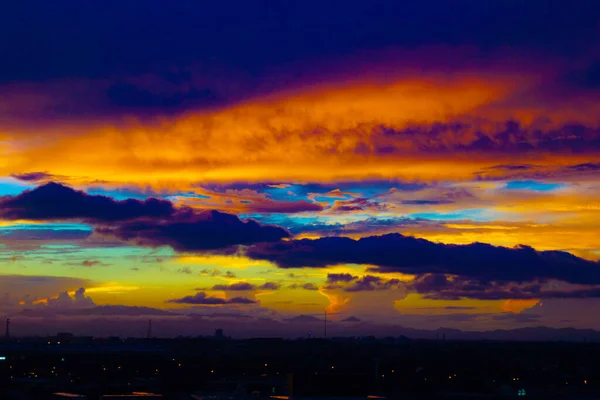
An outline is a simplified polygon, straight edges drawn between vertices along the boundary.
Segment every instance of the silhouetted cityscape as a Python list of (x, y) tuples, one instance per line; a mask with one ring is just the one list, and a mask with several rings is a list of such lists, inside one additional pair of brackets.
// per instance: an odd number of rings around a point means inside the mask
[(386, 398), (390, 399), (485, 398), (512, 398), (524, 396), (532, 398), (597, 398), (600, 394), (600, 373), (596, 362), (600, 354), (600, 343), (467, 341), (435, 340), (412, 340), (406, 337), (363, 337), (295, 340), (267, 339), (234, 340), (226, 337), (221, 329), (212, 337), (164, 339), (77, 337), (65, 332), (51, 337), (13, 338), (0, 344), (1, 398), (23, 400), (80, 398), (93, 400), (100, 399), (136, 397), (164, 399), (223, 399)]

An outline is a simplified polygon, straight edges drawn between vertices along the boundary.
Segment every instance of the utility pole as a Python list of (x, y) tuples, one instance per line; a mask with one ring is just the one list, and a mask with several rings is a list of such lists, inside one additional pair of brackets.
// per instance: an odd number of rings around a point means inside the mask
[(325, 308), (324, 315), (324, 337), (326, 340), (327, 336), (327, 311)]
[(10, 337), (10, 328), (9, 330), (10, 323), (10, 319), (8, 318), (6, 318), (6, 322), (5, 335), (6, 340), (8, 340)]

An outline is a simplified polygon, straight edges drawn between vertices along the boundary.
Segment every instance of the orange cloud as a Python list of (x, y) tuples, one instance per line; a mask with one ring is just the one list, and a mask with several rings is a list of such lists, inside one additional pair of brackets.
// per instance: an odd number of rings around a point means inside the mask
[[(495, 164), (517, 162), (544, 162), (551, 165), (589, 162), (590, 155), (551, 150), (544, 144), (549, 140), (561, 140), (568, 151), (570, 132), (561, 139), (556, 130), (571, 120), (596, 126), (599, 107), (592, 102), (571, 106), (567, 104), (540, 106), (534, 109), (515, 103), (515, 97), (555, 76), (545, 68), (510, 69), (503, 62), (489, 70), (464, 67), (449, 70), (430, 68), (422, 71), (407, 65), (388, 66), (388, 74), (382, 78), (364, 71), (346, 80), (272, 94), (220, 109), (187, 113), (176, 117), (158, 118), (151, 122), (141, 122), (125, 118), (118, 123), (107, 123), (100, 120), (64, 122), (59, 126), (37, 127), (45, 134), (32, 141), (32, 135), (14, 127), (0, 128), (9, 139), (3, 142), (0, 174), (40, 171), (92, 181), (97, 179), (117, 183), (151, 184), (156, 187), (176, 183), (180, 187), (196, 181), (256, 181), (265, 180), (325, 181), (375, 177), (424, 180), (465, 179)], [(521, 121), (523, 133), (494, 134), (506, 130), (506, 120)], [(490, 142), (485, 145), (497, 149), (493, 155), (480, 150), (482, 138)], [(583, 140), (591, 140), (599, 134), (593, 130), (582, 134)], [(518, 150), (520, 140), (533, 147), (526, 153)]]

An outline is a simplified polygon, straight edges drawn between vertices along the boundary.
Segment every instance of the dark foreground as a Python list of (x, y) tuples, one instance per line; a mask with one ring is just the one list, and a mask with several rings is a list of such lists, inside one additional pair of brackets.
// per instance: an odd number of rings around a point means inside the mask
[(600, 343), (539, 343), (491, 342), (412, 341), (405, 338), (377, 340), (371, 338), (291, 341), (277, 340), (178, 339), (170, 340), (146, 339), (106, 339), (55, 337), (17, 340), (0, 344), (0, 399), (58, 399), (77, 398), (55, 393), (79, 394), (81, 399), (108, 399), (112, 395), (136, 394), (138, 398), (186, 399), (301, 398), (369, 398), (385, 397), (389, 399), (498, 398), (600, 398)]

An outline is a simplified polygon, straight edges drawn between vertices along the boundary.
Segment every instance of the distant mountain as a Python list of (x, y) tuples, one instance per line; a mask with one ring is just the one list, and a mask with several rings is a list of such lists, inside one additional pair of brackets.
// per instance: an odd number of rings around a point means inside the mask
[[(165, 310), (146, 307), (105, 305), (85, 308), (75, 308), (59, 309), (52, 307), (42, 307), (23, 310), (10, 316), (20, 335), (35, 335), (45, 332), (71, 332), (77, 335), (110, 336), (116, 334), (124, 336), (134, 336), (143, 335), (146, 329), (145, 320), (151, 318), (156, 324), (161, 337), (174, 337), (180, 335), (210, 335), (217, 329), (222, 329), (235, 339), (264, 337), (292, 339), (305, 336), (306, 332), (315, 331), (315, 337), (321, 337), (324, 318), (311, 315), (299, 315), (284, 319), (259, 314), (253, 315), (238, 310), (220, 311), (207, 306), (191, 314), (184, 311)], [(444, 327), (432, 330), (416, 329), (400, 325), (380, 324), (363, 320), (355, 316), (350, 316), (342, 320), (329, 320), (327, 325), (328, 337), (360, 337), (371, 336), (381, 338), (390, 337), (397, 338), (441, 340), (539, 341), (600, 342), (600, 331), (590, 329), (556, 328), (542, 326), (500, 330), (478, 331), (464, 331)]]
[(313, 316), (304, 315), (301, 315), (294, 317), (283, 320), (287, 322), (297, 323), (318, 322), (325, 322), (321, 319)]
[(537, 327), (527, 327), (508, 330), (474, 331), (463, 331), (455, 329), (445, 328), (441, 328), (434, 330), (421, 330), (403, 327), (398, 326), (396, 330), (398, 333), (412, 339), (441, 339), (445, 337), (446, 340), (483, 340), (506, 341), (590, 341), (596, 342), (600, 341), (600, 331), (589, 329), (563, 328), (554, 328), (541, 326)]

